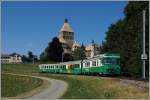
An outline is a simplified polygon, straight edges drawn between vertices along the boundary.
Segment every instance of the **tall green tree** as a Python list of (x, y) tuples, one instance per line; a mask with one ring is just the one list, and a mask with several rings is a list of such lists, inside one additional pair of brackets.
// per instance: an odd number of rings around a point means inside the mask
[(82, 42), (81, 49), (85, 51), (85, 47), (83, 43)]
[(30, 62), (30, 61), (26, 55), (22, 55), (22, 59), (23, 63)]
[(34, 55), (33, 55), (32, 51), (28, 51), (28, 58), (31, 63), (33, 60)]
[[(142, 72), (141, 59), (140, 59), (142, 51), (142, 14), (142, 10), (144, 10), (145, 9), (147, 13), (146, 14), (146, 18), (148, 21), (148, 6), (149, 8), (148, 2), (138, 2), (136, 1), (132, 2), (133, 1), (129, 2), (128, 3), (124, 10), (125, 15), (124, 19), (120, 20), (119, 20), (114, 24), (110, 25), (107, 32), (106, 31), (106, 36), (105, 40), (102, 44), (102, 52), (113, 52), (120, 53), (121, 55), (121, 66), (123, 71), (126, 75), (130, 75), (136, 77), (140, 77)], [(149, 24), (147, 20), (146, 23), (146, 37), (147, 41), (146, 50), (147, 54), (149, 53), (148, 50), (148, 28)], [(146, 64), (148, 65), (148, 60)], [(146, 67), (147, 69), (149, 68), (147, 67)]]
[(41, 60), (46, 61), (61, 62), (62, 58), (63, 49), (62, 44), (57, 37), (54, 37), (50, 43), (49, 42), (48, 47), (45, 48), (44, 52), (41, 53), (40, 58)]
[(28, 51), (28, 55), (27, 59), (25, 55), (24, 58), (25, 59), (27, 60), (25, 61), (32, 62), (37, 62), (38, 61), (38, 57), (35, 55), (34, 55), (32, 51)]

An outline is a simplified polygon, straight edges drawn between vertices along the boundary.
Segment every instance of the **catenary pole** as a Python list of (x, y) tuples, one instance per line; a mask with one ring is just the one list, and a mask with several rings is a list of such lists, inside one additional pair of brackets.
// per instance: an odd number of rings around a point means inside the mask
[(143, 10), (143, 55), (142, 53), (143, 57), (142, 59), (143, 65), (143, 79), (145, 79), (145, 59), (146, 61), (145, 55), (146, 57), (145, 50), (145, 10)]

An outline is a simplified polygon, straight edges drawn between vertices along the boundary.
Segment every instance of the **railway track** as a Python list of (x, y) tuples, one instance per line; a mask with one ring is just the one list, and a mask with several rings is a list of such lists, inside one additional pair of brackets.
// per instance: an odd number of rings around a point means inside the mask
[(100, 76), (96, 76), (94, 77), (106, 78), (113, 79), (120, 82), (121, 84), (128, 85), (132, 85), (139, 88), (149, 88), (149, 84), (148, 80), (139, 79), (135, 78), (131, 78), (122, 76), (114, 77), (104, 77)]
[[(108, 79), (112, 79), (120, 82), (120, 84), (128, 85), (132, 85), (139, 88), (149, 88), (149, 84), (148, 80), (145, 80), (136, 78), (132, 78), (121, 76), (111, 77), (113, 76), (109, 77), (111, 76), (101, 76), (87, 75), (81, 75), (79, 76), (92, 77), (101, 78)], [(64, 74), (62, 75), (66, 75), (68, 74)]]

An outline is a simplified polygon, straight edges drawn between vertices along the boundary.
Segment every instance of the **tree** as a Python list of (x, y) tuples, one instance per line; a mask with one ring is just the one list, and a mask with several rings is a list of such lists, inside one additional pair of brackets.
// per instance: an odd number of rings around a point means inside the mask
[(73, 59), (72, 55), (67, 53), (65, 53), (63, 57), (63, 62), (70, 61), (74, 60)]
[(34, 55), (33, 55), (32, 51), (28, 51), (28, 58), (31, 63), (33, 60)]
[[(142, 28), (142, 10), (145, 9), (147, 13), (146, 16), (148, 20), (148, 6), (148, 2), (139, 2), (135, 1), (137, 2), (129, 2), (125, 8), (124, 12), (125, 14), (125, 15), (124, 19), (120, 20), (119, 20), (114, 24), (110, 25), (107, 32), (106, 31), (106, 36), (105, 40), (102, 44), (102, 52), (113, 52), (120, 53), (121, 57), (121, 66), (125, 74), (127, 74), (136, 77), (140, 77), (141, 75), (142, 68), (141, 65), (141, 58), (140, 60), (141, 54), (141, 50), (142, 44), (141, 46)], [(146, 50), (147, 54), (149, 53), (148, 50), (148, 28), (149, 24), (147, 20), (146, 27), (147, 32), (146, 30), (147, 43)], [(148, 65), (148, 60), (146, 64)], [(147, 69), (149, 68), (147, 67), (146, 67)]]
[(62, 58), (63, 49), (62, 44), (57, 37), (54, 37), (50, 43), (49, 42), (48, 47), (45, 48), (44, 52), (42, 52), (40, 56), (40, 60), (44, 61), (48, 61), (61, 62)]
[(85, 47), (83, 43), (82, 42), (81, 49), (85, 51)]
[(85, 51), (81, 48), (77, 48), (77, 50), (76, 48), (74, 52), (73, 50), (73, 60), (81, 60), (86, 58)]
[(23, 63), (28, 62), (30, 62), (27, 56), (26, 55), (22, 55), (22, 59)]
[[(28, 51), (28, 55), (27, 60), (29, 62), (33, 62), (33, 63), (38, 61), (38, 57), (35, 55), (34, 55), (32, 51)], [(25, 57), (25, 56), (24, 55), (24, 57)]]

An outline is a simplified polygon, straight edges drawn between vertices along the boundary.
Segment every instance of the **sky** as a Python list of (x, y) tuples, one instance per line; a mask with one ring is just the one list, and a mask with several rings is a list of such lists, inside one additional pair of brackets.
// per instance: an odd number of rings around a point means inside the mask
[(106, 36), (104, 32), (107, 32), (109, 26), (117, 22), (117, 20), (122, 19), (124, 16), (124, 8), (127, 4), (127, 2), (125, 1), (108, 1), (84, 2), (78, 1), (74, 2), (48, 1), (43, 2), (41, 1), (32, 1), (21, 2), (17, 1), (9, 2), (3, 1), (1, 6), (2, 34), (1, 39), (2, 37), (2, 52), (3, 54), (7, 54), (15, 52), (24, 55), (22, 54), (27, 54), (28, 50), (34, 52), (32, 53), (39, 56), (42, 51), (46, 48), (48, 44), (52, 39), (53, 37), (58, 36), (60, 28), (61, 28), (64, 22), (64, 19), (67, 18), (70, 25), (75, 34), (75, 41), (76, 41), (80, 44), (88, 45), (93, 39), (96, 43), (101, 44), (103, 40), (104, 41)]

